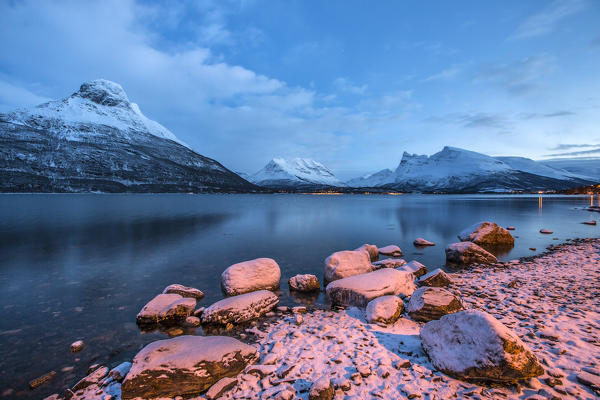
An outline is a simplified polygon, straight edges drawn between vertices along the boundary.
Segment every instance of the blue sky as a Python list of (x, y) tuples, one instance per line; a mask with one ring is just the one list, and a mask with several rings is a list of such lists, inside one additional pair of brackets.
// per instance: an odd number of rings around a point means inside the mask
[(493, 155), (519, 155), (538, 159), (557, 156), (600, 155), (600, 2), (594, 0), (532, 1), (260, 1), (102, 1), (0, 1), (0, 112), (70, 95), (86, 80), (104, 78), (119, 82), (146, 115), (166, 126), (199, 153), (217, 159), (235, 171), (255, 172), (275, 156), (313, 158), (324, 163), (343, 179), (397, 166), (403, 152), (433, 154), (447, 144)]

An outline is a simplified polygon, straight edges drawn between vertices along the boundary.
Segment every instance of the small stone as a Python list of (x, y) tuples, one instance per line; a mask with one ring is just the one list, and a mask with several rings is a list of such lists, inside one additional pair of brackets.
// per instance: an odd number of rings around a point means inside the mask
[(421, 277), (418, 282), (419, 286), (440, 287), (445, 287), (451, 284), (453, 282), (448, 275), (442, 270), (439, 268)]
[(412, 365), (410, 360), (404, 359), (400, 359), (393, 362), (393, 367), (398, 370), (400, 369), (404, 369), (412, 367), (410, 366)]
[(294, 276), (289, 279), (288, 283), (291, 290), (302, 292), (311, 292), (320, 290), (320, 284), (318, 279), (315, 275), (309, 274), (300, 274)]
[(214, 384), (210, 387), (206, 394), (206, 398), (210, 400), (216, 399), (222, 396), (226, 392), (233, 388), (238, 382), (236, 378), (226, 377), (221, 379)]
[(184, 325), (188, 327), (198, 327), (200, 324), (200, 320), (198, 317), (194, 316), (190, 316), (185, 319)]
[(28, 386), (32, 389), (34, 389), (43, 385), (47, 383), (55, 377), (56, 373), (55, 371), (51, 371), (51, 372), (45, 374), (37, 378), (30, 381)]
[(293, 307), (292, 310), (293, 313), (301, 313), (303, 314), (307, 312), (307, 308), (304, 306), (295, 306), (297, 307)]
[(543, 234), (552, 234), (553, 232), (552, 230), (546, 229), (541, 229), (539, 232)]
[(84, 342), (80, 340), (73, 342), (70, 346), (70, 351), (73, 352), (78, 352), (82, 350), (84, 346)]
[(294, 323), (299, 326), (300, 325), (304, 322), (304, 320), (301, 314), (296, 314)]
[(419, 237), (420, 238), (415, 239), (413, 243), (414, 246), (418, 247), (435, 246), (435, 243), (434, 243), (423, 238)]
[(310, 390), (309, 395), (309, 400), (329, 400), (333, 399), (334, 393), (334, 389), (331, 380), (327, 377), (322, 377), (313, 383)]
[(172, 284), (168, 286), (163, 290), (163, 294), (177, 294), (185, 298), (185, 297), (194, 298), (198, 300), (203, 298), (204, 296), (203, 292), (198, 289), (192, 287), (188, 287), (178, 284)]

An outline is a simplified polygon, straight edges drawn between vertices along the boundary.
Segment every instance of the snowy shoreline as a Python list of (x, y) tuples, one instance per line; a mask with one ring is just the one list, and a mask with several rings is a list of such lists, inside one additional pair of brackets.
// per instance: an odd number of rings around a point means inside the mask
[[(219, 394), (223, 399), (270, 398), (290, 399), (295, 398), (308, 399), (311, 387), (324, 376), (330, 378), (336, 398), (379, 398), (383, 399), (414, 398), (432, 399), (461, 398), (546, 399), (557, 398), (594, 399), (599, 397), (586, 379), (600, 380), (600, 239), (574, 239), (562, 244), (548, 246), (547, 251), (538, 255), (489, 265), (476, 265), (448, 274), (453, 282), (447, 289), (460, 296), (466, 309), (480, 309), (488, 312), (514, 331), (529, 346), (545, 370), (544, 375), (507, 386), (485, 383), (467, 383), (437, 371), (423, 350), (419, 333), (424, 324), (409, 319), (406, 314), (389, 326), (367, 323), (364, 310), (353, 307), (343, 310), (306, 309), (281, 307), (261, 321), (227, 333), (257, 348), (260, 359), (256, 365), (249, 365), (226, 390)], [(105, 386), (93, 384), (73, 399), (120, 398), (120, 384), (114, 381)]]

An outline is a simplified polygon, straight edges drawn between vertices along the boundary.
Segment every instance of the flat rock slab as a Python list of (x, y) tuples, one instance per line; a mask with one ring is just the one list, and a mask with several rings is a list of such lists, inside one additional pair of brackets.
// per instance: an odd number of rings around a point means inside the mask
[(223, 324), (232, 323), (234, 324), (241, 323), (256, 319), (267, 313), (277, 306), (279, 300), (277, 296), (268, 290), (262, 290), (226, 298), (217, 302), (206, 308), (202, 314), (202, 324)]
[(397, 257), (401, 257), (403, 253), (401, 249), (396, 245), (387, 245), (389, 246), (380, 247), (379, 249), (379, 253), (388, 256)]
[(447, 262), (462, 265), (497, 263), (497, 258), (492, 254), (478, 245), (469, 241), (465, 242), (460, 242), (448, 245), (445, 250)]
[(143, 307), (136, 317), (138, 324), (142, 324), (173, 323), (184, 320), (193, 312), (196, 306), (196, 300), (193, 298), (185, 298), (178, 294), (160, 294), (155, 297)]
[(358, 275), (334, 281), (326, 287), (326, 292), (333, 304), (343, 306), (353, 306), (364, 307), (373, 299), (386, 295), (393, 295), (410, 296), (416, 288), (414, 281), (414, 276), (412, 273), (386, 268), (365, 274)]
[(147, 399), (152, 398), (183, 396), (188, 397), (199, 394), (224, 377), (234, 377), (248, 365), (258, 359), (258, 354), (255, 348), (230, 337), (216, 336), (190, 336), (186, 335), (171, 339), (155, 341), (143, 348), (135, 357), (130, 370), (122, 384), (122, 399), (132, 399), (138, 397)]
[(418, 282), (419, 286), (440, 287), (445, 287), (451, 284), (453, 282), (448, 275), (442, 270), (438, 268), (427, 274), (421, 277)]
[(301, 292), (311, 292), (320, 290), (320, 284), (318, 279), (315, 275), (309, 274), (299, 274), (290, 278), (288, 282), (290, 289)]
[(280, 287), (281, 272), (279, 267), (275, 260), (268, 258), (259, 258), (231, 265), (221, 274), (221, 285), (224, 292), (229, 296), (233, 296), (259, 290), (274, 290)]
[(444, 316), (440, 319), (426, 323), (420, 332), (423, 348), (437, 369), (456, 378), (468, 380), (486, 380), (504, 382), (512, 382), (542, 375), (544, 371), (535, 356), (517, 335), (494, 317), (484, 311), (474, 310), (467, 310)]
[(464, 241), (470, 241), (481, 246), (514, 245), (514, 239), (510, 232), (494, 223), (490, 222), (479, 222), (463, 230), (458, 236), (459, 240)]
[(198, 289), (191, 287), (187, 287), (180, 284), (172, 284), (168, 286), (163, 290), (163, 294), (178, 294), (183, 297), (187, 297), (194, 298), (198, 300), (204, 298), (204, 293)]
[(407, 312), (413, 320), (425, 322), (441, 318), (442, 316), (462, 310), (463, 306), (459, 298), (450, 292), (442, 288), (436, 287), (421, 287), (414, 292), (411, 297), (406, 309)]
[(396, 296), (382, 296), (370, 301), (367, 305), (366, 310), (366, 318), (367, 322), (372, 323), (390, 324), (395, 322), (400, 316), (404, 307), (403, 300)]
[(367, 251), (353, 250), (355, 251), (343, 251), (335, 252), (325, 259), (324, 264), (324, 273), (325, 281), (329, 282), (365, 273), (371, 272), (373, 268), (371, 264), (371, 260)]

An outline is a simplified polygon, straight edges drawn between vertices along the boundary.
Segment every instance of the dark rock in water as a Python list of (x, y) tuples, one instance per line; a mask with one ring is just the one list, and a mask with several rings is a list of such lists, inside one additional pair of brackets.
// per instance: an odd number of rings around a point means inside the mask
[(460, 265), (482, 264), (497, 263), (497, 258), (486, 250), (472, 242), (459, 242), (447, 246), (445, 250), (446, 254), (446, 262), (452, 263)]
[(191, 397), (199, 394), (223, 378), (235, 376), (245, 368), (247, 364), (255, 362), (259, 358), (256, 349), (233, 338), (221, 336), (181, 336), (176, 338), (156, 341), (143, 348), (135, 357), (130, 371), (122, 384), (122, 399), (171, 397), (178, 396)]
[(84, 342), (80, 340), (73, 342), (70, 346), (70, 351), (73, 352), (77, 352), (82, 350), (84, 346)]
[(466, 310), (444, 316), (438, 320), (429, 322), (422, 328), (420, 333), (423, 348), (431, 360), (435, 368), (458, 379), (484, 381), (513, 382), (542, 375), (544, 371), (535, 356), (521, 339), (511, 330), (488, 313), (476, 310)]
[(294, 276), (289, 279), (288, 283), (291, 290), (302, 292), (311, 292), (320, 290), (320, 284), (318, 279), (315, 275), (309, 274), (300, 274)]
[(413, 293), (406, 308), (407, 312), (413, 320), (425, 322), (438, 319), (445, 315), (457, 312), (464, 309), (460, 299), (450, 292), (442, 288), (436, 287), (421, 287)]
[(47, 383), (53, 379), (55, 377), (56, 373), (55, 371), (51, 371), (51, 372), (45, 374), (37, 378), (30, 381), (28, 386), (32, 389), (34, 389), (43, 385)]
[(413, 245), (417, 247), (424, 247), (431, 246), (435, 246), (435, 243), (419, 237), (413, 241)]
[(543, 234), (551, 234), (554, 232), (548, 229), (540, 229), (540, 231), (539, 232)]
[(462, 231), (457, 237), (463, 242), (470, 241), (480, 246), (510, 246), (514, 245), (514, 239), (510, 233), (505, 229), (492, 222), (480, 222)]
[(597, 222), (594, 220), (590, 221), (586, 221), (582, 223), (584, 224), (593, 226), (597, 225)]
[(421, 277), (418, 282), (419, 286), (440, 287), (445, 287), (451, 284), (452, 282), (451, 278), (444, 272), (439, 268)]
[(156, 324), (160, 323), (167, 324), (179, 322), (184, 320), (194, 311), (196, 304), (196, 300), (192, 298), (184, 298), (177, 294), (159, 294), (144, 306), (137, 316), (137, 321), (139, 325), (150, 324)]
[(163, 294), (177, 294), (184, 297), (194, 298), (198, 300), (204, 298), (204, 293), (198, 289), (184, 286), (179, 284), (171, 284), (163, 290)]

